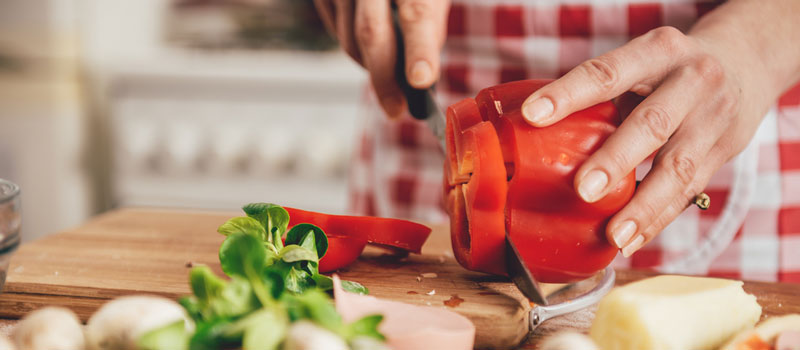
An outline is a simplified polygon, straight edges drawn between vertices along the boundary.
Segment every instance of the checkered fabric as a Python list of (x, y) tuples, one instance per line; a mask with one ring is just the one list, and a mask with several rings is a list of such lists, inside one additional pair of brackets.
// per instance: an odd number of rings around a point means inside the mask
[[(712, 199), (712, 206), (707, 212), (691, 207), (650, 243), (628, 259), (618, 256), (614, 263), (618, 267), (651, 268), (664, 272), (701, 274), (751, 280), (800, 282), (800, 89), (800, 84), (785, 94), (767, 116), (750, 145), (738, 156), (721, 168), (708, 185), (706, 191)], [(521, 0), (455, 0), (450, 11), (447, 40), (442, 56), (442, 76), (437, 90), (440, 104), (446, 106), (468, 96), (473, 97), (480, 89), (503, 82), (529, 78), (557, 78), (581, 62), (624, 44), (632, 38), (660, 26), (672, 26), (685, 31), (701, 16), (714, 8), (719, 1), (663, 0), (659, 1)], [(353, 160), (351, 176), (351, 209), (358, 214), (408, 218), (430, 222), (448, 220), (442, 208), (441, 188), (443, 157), (425, 124), (406, 117), (398, 121), (389, 121), (380, 110), (371, 92), (366, 91), (363, 120), (364, 132)], [(639, 180), (649, 170), (650, 164), (642, 164), (636, 169)]]

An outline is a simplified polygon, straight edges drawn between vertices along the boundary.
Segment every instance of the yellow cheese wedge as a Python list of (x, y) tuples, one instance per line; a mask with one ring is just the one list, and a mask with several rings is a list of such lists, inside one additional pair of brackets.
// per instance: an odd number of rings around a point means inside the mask
[(665, 275), (639, 281), (614, 289), (600, 301), (589, 335), (603, 350), (676, 349), (715, 349), (739, 331), (753, 326), (760, 317), (761, 309), (755, 297), (744, 292), (741, 281), (712, 278)]

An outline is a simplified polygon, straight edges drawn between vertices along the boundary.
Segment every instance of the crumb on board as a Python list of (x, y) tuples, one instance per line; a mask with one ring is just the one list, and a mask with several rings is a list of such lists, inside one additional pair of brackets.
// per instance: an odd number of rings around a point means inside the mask
[(436, 294), (435, 288), (434, 290), (432, 290), (426, 293), (427, 295), (432, 296)]
[(422, 281), (422, 277), (420, 276), (416, 276), (416, 278), (417, 282), (421, 282)]
[(459, 297), (457, 294), (452, 294), (450, 298), (448, 299), (443, 301), (444, 305), (445, 305), (452, 308), (458, 307), (463, 301), (464, 303), (464, 299)]

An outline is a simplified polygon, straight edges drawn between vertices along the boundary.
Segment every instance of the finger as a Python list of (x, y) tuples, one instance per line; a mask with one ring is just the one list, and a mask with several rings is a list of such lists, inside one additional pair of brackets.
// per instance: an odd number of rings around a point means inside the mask
[(724, 152), (722, 147), (715, 147), (710, 153), (706, 162), (696, 178), (694, 186), (689, 186), (692, 190), (685, 191), (681, 196), (675, 197), (668, 207), (662, 211), (656, 219), (646, 228), (642, 232), (631, 239), (622, 249), (623, 256), (628, 257), (640, 249), (655, 238), (659, 234), (683, 212), (692, 204), (696, 195), (700, 193), (705, 188), (714, 172), (722, 166), (727, 159), (726, 152)]
[(317, 10), (318, 14), (326, 29), (330, 33), (335, 37), (337, 37), (336, 25), (335, 18), (335, 9), (333, 5), (330, 0), (314, 0), (314, 4)]
[(637, 106), (615, 132), (609, 136), (602, 146), (583, 163), (576, 173), (575, 180), (575, 189), (585, 202), (594, 202), (601, 199), (611, 190), (615, 188), (616, 184), (652, 153), (665, 144), (688, 114), (697, 108), (704, 100), (700, 100), (710, 93), (703, 84), (697, 84), (698, 75), (692, 67), (678, 70), (667, 78), (653, 93)]
[(390, 5), (388, 1), (368, 0), (356, 2), (355, 17), (356, 40), (364, 61), (364, 65), (370, 73), (370, 78), (377, 97), (383, 108), (390, 117), (397, 117), (405, 111), (405, 100), (395, 78), (396, 52), (395, 34), (392, 26)]
[[(633, 237), (626, 243), (627, 235), (616, 229), (609, 230), (609, 235), (618, 247), (623, 247), (623, 254), (628, 256), (655, 237), (659, 233), (683, 211), (694, 198), (705, 187), (713, 173), (740, 150), (733, 147), (735, 136), (730, 130), (730, 126), (738, 111), (738, 103), (734, 94), (726, 92), (716, 84), (711, 84), (709, 89), (720, 92), (707, 99), (706, 108), (700, 110), (695, 114), (686, 119), (673, 136), (672, 140), (662, 149), (656, 157), (653, 163), (660, 163), (670, 158), (669, 154), (674, 152), (681, 147), (692, 147), (688, 140), (702, 140), (698, 145), (699, 149), (704, 149), (706, 145), (713, 143), (707, 154), (699, 164), (699, 169), (693, 180), (684, 187), (683, 191), (672, 192), (673, 201), (662, 211), (657, 215), (648, 217), (655, 219), (648, 224), (644, 222), (641, 227), (645, 229), (639, 234), (634, 233)], [(613, 227), (616, 221), (625, 221), (624, 209), (610, 221), (609, 227)], [(709, 81), (714, 81), (714, 77), (705, 77)], [(664, 196), (669, 197), (671, 192), (664, 192)]]
[[(675, 200), (684, 201), (689, 197), (701, 192), (703, 183), (702, 172), (709, 164), (715, 164), (716, 160), (710, 157), (720, 157), (716, 153), (709, 155), (711, 150), (720, 138), (725, 129), (724, 123), (714, 123), (701, 127), (690, 123), (677, 131), (670, 141), (665, 144), (656, 156), (652, 169), (644, 178), (630, 202), (609, 221), (607, 233), (610, 242), (619, 248), (623, 248), (643, 242), (648, 237), (638, 238), (668, 207), (676, 205)], [(699, 110), (688, 117), (687, 120), (696, 118), (708, 112), (708, 108)]]
[(629, 90), (645, 96), (671, 71), (688, 47), (688, 40), (679, 30), (669, 27), (662, 27), (649, 32), (621, 47), (583, 63), (571, 70), (561, 78), (539, 89), (526, 99), (522, 108), (523, 115), (530, 124), (540, 127), (550, 125), (570, 114), (601, 102), (610, 100)]
[(337, 36), (340, 44), (345, 51), (357, 62), (362, 63), (361, 54), (356, 43), (354, 29), (355, 7), (354, 0), (334, 0), (335, 5), (336, 23), (335, 22)]
[[(611, 241), (620, 248), (629, 245), (637, 245), (629, 242), (636, 238), (640, 244), (646, 239), (637, 237), (637, 230), (649, 227), (663, 212), (674, 198), (697, 194), (701, 188), (695, 188), (697, 174), (704, 174), (698, 169), (705, 169), (711, 156), (711, 161), (718, 161), (718, 153), (735, 154), (735, 150), (723, 148), (729, 143), (722, 142), (723, 136), (730, 134), (728, 130), (738, 112), (738, 104), (735, 92), (728, 88), (720, 65), (715, 61), (702, 57), (681, 68), (656, 92), (643, 102), (639, 107), (646, 108), (651, 98), (660, 96), (660, 91), (675, 82), (685, 84), (690, 93), (696, 94), (694, 107), (672, 135), (666, 135), (670, 140), (657, 152), (652, 170), (645, 177), (631, 201), (609, 222), (607, 233)], [(702, 88), (688, 88), (698, 81), (702, 82)], [(631, 116), (628, 123), (633, 121)]]
[(410, 85), (420, 89), (429, 87), (438, 79), (440, 66), (439, 55), (445, 38), (447, 14), (449, 7), (449, 1), (411, 0), (397, 0), (399, 24), (403, 33), (406, 55), (406, 72)]

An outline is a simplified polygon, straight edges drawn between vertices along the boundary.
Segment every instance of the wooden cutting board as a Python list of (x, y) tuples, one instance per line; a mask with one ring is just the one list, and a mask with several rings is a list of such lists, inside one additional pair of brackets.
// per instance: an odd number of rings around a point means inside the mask
[[(230, 217), (241, 215), (237, 213), (218, 213), (147, 209), (122, 209), (102, 215), (77, 228), (58, 233), (22, 246), (13, 256), (4, 291), (0, 296), (0, 318), (16, 319), (37, 308), (48, 305), (59, 305), (69, 307), (85, 320), (101, 305), (109, 299), (122, 295), (141, 293), (155, 294), (176, 298), (189, 293), (188, 274), (190, 267), (197, 264), (208, 264), (220, 274), (217, 251), (224, 237), (216, 232), (216, 228)], [(340, 273), (341, 277), (363, 283), (375, 296), (417, 304), (448, 308), (464, 315), (472, 320), (477, 329), (476, 346), (482, 348), (508, 348), (517, 346), (528, 334), (528, 312), (531, 306), (508, 280), (466, 271), (452, 258), (447, 228), (435, 227), (422, 255), (413, 255), (402, 259), (386, 255), (378, 250), (367, 251), (358, 261)], [(757, 295), (766, 315), (800, 312), (800, 286), (787, 284), (747, 283), (745, 289)], [(538, 339), (560, 329), (574, 329), (586, 331), (593, 317), (593, 308), (546, 321), (521, 347), (534, 348)], [(643, 278), (651, 274), (639, 272), (618, 271), (618, 282), (623, 283)], [(559, 286), (546, 286), (548, 291)]]
[[(217, 233), (216, 228), (230, 217), (241, 215), (236, 213), (226, 214), (136, 209), (124, 209), (97, 217), (81, 227), (52, 235), (24, 245), (13, 256), (4, 292), (0, 297), (0, 318), (18, 318), (36, 308), (47, 305), (63, 305), (69, 307), (85, 320), (106, 300), (123, 295), (139, 293), (157, 294), (174, 298), (190, 293), (188, 278), (190, 267), (199, 264), (209, 265), (221, 275), (217, 253), (224, 236)], [(478, 329), (477, 344), (482, 347), (505, 348), (516, 346), (527, 334), (529, 304), (513, 285), (504, 279), (466, 271), (453, 259), (446, 230), (437, 227), (422, 254), (402, 258), (388, 255), (377, 249), (368, 250), (359, 261), (339, 273), (343, 278), (361, 282), (375, 296), (412, 303), (452, 309), (470, 318)]]

